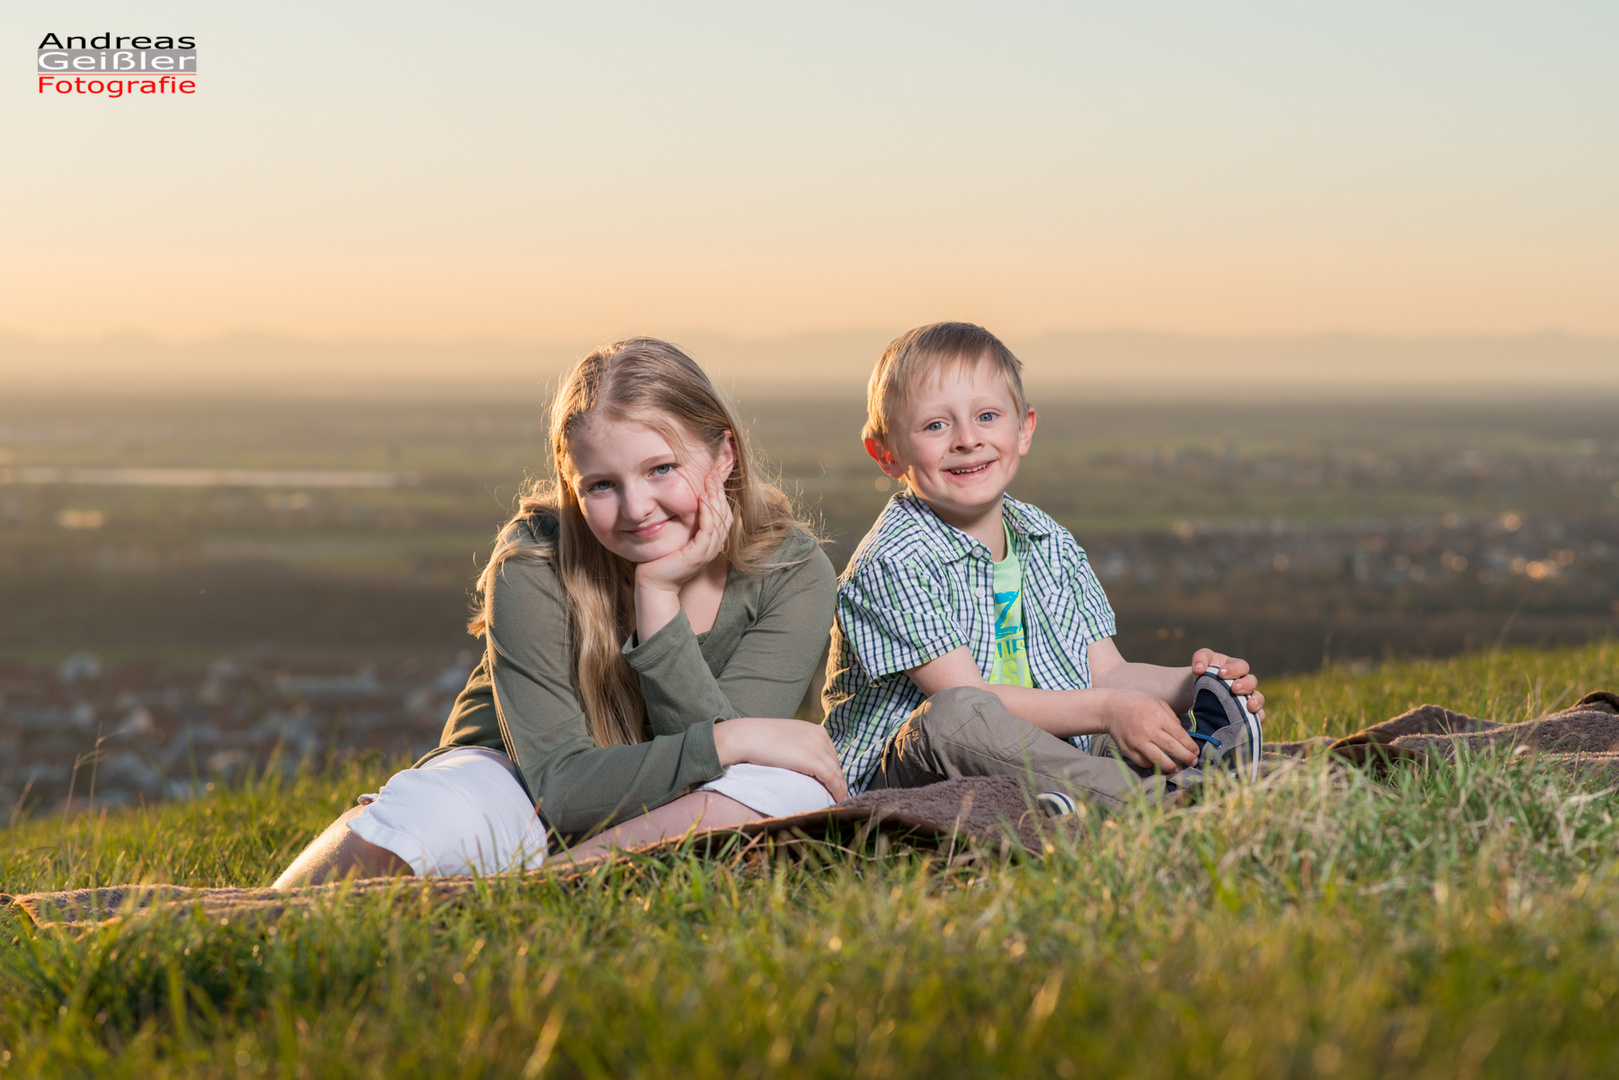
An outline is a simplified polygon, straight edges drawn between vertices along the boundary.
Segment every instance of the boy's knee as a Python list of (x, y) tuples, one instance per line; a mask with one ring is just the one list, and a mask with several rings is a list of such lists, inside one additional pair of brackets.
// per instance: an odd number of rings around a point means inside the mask
[(995, 694), (981, 687), (954, 687), (936, 693), (913, 713), (909, 723), (931, 738), (958, 741), (965, 734), (1002, 729), (1010, 723), (1026, 727), (1028, 723), (1011, 714)]

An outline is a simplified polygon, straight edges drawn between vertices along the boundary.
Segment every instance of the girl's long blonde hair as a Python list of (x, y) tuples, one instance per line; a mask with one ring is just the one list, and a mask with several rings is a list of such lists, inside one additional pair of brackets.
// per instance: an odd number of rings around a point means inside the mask
[[(579, 503), (570, 440), (592, 414), (647, 423), (662, 433), (678, 456), (700, 446), (717, 456), (724, 450), (728, 434), (734, 437), (735, 464), (724, 487), (734, 515), (724, 551), (734, 569), (753, 574), (768, 566), (775, 550), (795, 526), (808, 531), (781, 490), (758, 475), (748, 444), (732, 411), (699, 366), (675, 346), (656, 338), (633, 338), (593, 351), (578, 363), (560, 386), (551, 408), (552, 477), (531, 482), (519, 498), (517, 513), (499, 530), (494, 550), (478, 582), (479, 598), (468, 632), (481, 636), (488, 632), (496, 576), (508, 559), (554, 559), (566, 597), (576, 687), (594, 743), (604, 746), (642, 742), (645, 708), (638, 677), (622, 655), (621, 643), (634, 627), (634, 565), (605, 549), (590, 531)], [(544, 517), (555, 518), (554, 537), (539, 526)]]

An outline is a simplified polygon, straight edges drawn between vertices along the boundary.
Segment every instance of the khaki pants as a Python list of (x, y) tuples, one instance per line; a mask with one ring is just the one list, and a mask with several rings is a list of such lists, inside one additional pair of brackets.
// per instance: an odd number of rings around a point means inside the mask
[(1160, 774), (1131, 765), (1121, 757), (1110, 737), (1093, 734), (1089, 754), (1009, 712), (997, 696), (985, 689), (958, 687), (935, 694), (915, 710), (887, 744), (870, 789), (913, 787), (966, 776), (1012, 776), (1024, 779), (1032, 792), (1061, 791), (1111, 809), (1143, 794), (1153, 802), (1173, 798), (1177, 791)]

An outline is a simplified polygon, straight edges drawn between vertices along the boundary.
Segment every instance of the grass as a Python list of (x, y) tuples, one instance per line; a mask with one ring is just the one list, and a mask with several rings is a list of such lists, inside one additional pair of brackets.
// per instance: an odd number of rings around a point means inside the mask
[[(1468, 759), (1443, 772), (1402, 771), (1385, 783), (1312, 766), (1254, 786), (1222, 788), (1194, 808), (1090, 816), (1042, 860), (1000, 861), (972, 852), (822, 850), (822, 858), (758, 867), (685, 856), (622, 862), (580, 883), (488, 879), (475, 903), (436, 906), (411, 896), (355, 901), (268, 926), (130, 921), (77, 936), (31, 930), (8, 912), (0, 941), (0, 1076), (947, 1076), (1214, 1075), (1238, 1077), (1583, 1076), (1619, 1069), (1619, 835), (1614, 798), (1502, 759)], [(15, 892), (147, 879), (200, 885), (265, 883), (309, 836), (388, 770), (377, 763), (283, 782), (264, 778), (195, 802), (13, 826), (0, 853), (0, 886)], [(1556, 653), (1525, 652), (1388, 666), (1373, 674), (1333, 671), (1270, 686), (1275, 738), (1342, 732), (1427, 700), (1500, 720), (1518, 720), (1616, 683), (1619, 649), (1611, 643)]]

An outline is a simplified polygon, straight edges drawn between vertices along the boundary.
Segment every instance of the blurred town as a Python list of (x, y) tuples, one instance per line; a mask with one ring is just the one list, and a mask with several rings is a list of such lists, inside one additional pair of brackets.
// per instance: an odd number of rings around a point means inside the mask
[[(545, 440), (537, 400), (496, 405), (328, 402), (42, 401), (0, 404), (0, 812), (17, 816), (194, 796), (252, 770), (312, 768), (367, 752), (406, 761), (431, 748), (480, 648), (464, 631), (474, 574), (524, 477), (545, 473)], [(1263, 674), (1308, 671), (1329, 663), (1368, 668), (1394, 657), (1585, 641), (1619, 631), (1619, 439), (1605, 402), (1431, 406), (1281, 404), (1255, 417), (1211, 413), (1196, 425), (1156, 407), (1049, 402), (1013, 493), (1051, 511), (1086, 547), (1118, 613), (1120, 647), (1130, 659), (1181, 664), (1201, 644), (1248, 657)], [(749, 401), (753, 438), (823, 530), (839, 567), (893, 490), (860, 451), (858, 402)]]
[(137, 800), (192, 797), (240, 777), (244, 769), (293, 771), (374, 751), (390, 759), (416, 757), (436, 745), (444, 718), (471, 670), (471, 654), (464, 652), (440, 670), (413, 660), (386, 667), (369, 663), (353, 670), (323, 671), (307, 662), (291, 672), (266, 659), (218, 659), (199, 671), (195, 666), (132, 659), (110, 664), (83, 650), (54, 665), (41, 661), (0, 663), (0, 792), (12, 820), (33, 806), (70, 802), (74, 808), (127, 805)]

